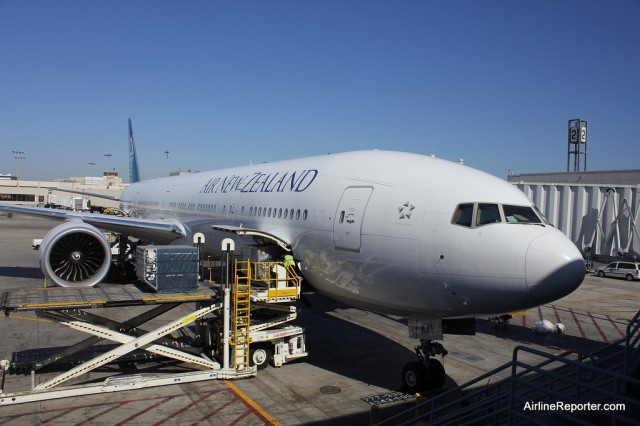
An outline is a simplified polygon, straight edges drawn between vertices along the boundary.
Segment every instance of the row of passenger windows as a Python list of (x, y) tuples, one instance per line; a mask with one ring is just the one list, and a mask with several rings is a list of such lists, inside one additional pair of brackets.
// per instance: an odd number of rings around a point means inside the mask
[[(241, 206), (239, 215), (247, 216), (268, 217), (273, 218), (294, 220), (308, 220), (309, 216), (308, 210), (267, 207), (249, 207)], [(218, 208), (217, 204), (176, 203), (176, 202), (169, 203), (169, 208), (180, 210), (192, 210), (218, 213)], [(232, 205), (222, 205), (220, 209), (220, 213), (225, 214), (236, 214), (236, 207)]]
[[(306, 209), (302, 210), (298, 209), (290, 209), (259, 207), (249, 207), (249, 216), (253, 216), (266, 217), (288, 219), (302, 220), (306, 221), (308, 218), (308, 210)], [(244, 215), (245, 207), (244, 209), (244, 205), (241, 210), (241, 214)]]
[(452, 223), (467, 227), (477, 227), (495, 223), (509, 223), (540, 224), (544, 222), (532, 207), (526, 206), (506, 205), (487, 203), (464, 203), (457, 206), (452, 219)]

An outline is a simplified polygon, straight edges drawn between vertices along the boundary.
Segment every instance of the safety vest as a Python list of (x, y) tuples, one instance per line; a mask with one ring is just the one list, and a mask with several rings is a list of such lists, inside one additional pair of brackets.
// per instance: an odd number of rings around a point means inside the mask
[(291, 266), (291, 267), (295, 266), (295, 262), (293, 256), (289, 255), (285, 255), (284, 258), (284, 266), (287, 267)]

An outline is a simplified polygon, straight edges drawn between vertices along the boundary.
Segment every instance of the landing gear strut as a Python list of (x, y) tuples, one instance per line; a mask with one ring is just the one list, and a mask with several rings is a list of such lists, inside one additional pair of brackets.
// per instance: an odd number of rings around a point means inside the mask
[(415, 393), (422, 390), (439, 388), (444, 385), (446, 378), (445, 370), (441, 362), (432, 357), (436, 355), (446, 356), (448, 352), (440, 343), (429, 340), (420, 340), (420, 345), (416, 346), (414, 349), (418, 358), (418, 362), (411, 362), (405, 365), (402, 374), (402, 381), (404, 389), (408, 392)]

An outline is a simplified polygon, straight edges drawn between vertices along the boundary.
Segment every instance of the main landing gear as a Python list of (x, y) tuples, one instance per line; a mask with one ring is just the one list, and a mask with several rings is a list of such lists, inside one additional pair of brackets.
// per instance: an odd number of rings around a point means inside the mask
[(445, 370), (441, 362), (432, 357), (436, 355), (442, 355), (442, 358), (449, 353), (440, 343), (429, 340), (420, 340), (420, 344), (414, 348), (419, 361), (407, 363), (402, 371), (402, 381), (405, 391), (415, 393), (423, 390), (440, 388), (444, 385), (446, 378)]

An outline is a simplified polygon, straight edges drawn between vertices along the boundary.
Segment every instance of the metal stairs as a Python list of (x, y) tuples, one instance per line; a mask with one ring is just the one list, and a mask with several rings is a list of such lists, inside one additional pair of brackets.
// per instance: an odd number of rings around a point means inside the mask
[(233, 294), (233, 306), (232, 327), (233, 333), (230, 342), (234, 349), (235, 366), (236, 370), (243, 370), (249, 367), (250, 319), (251, 308), (250, 304), (251, 300), (251, 265), (249, 261), (245, 261), (235, 260), (235, 286)]
[[(523, 346), (515, 347), (511, 361), (471, 381), (417, 404), (413, 407), (375, 424), (382, 425), (462, 425), (565, 424), (592, 425), (611, 424), (640, 425), (640, 310), (628, 324), (625, 338), (592, 352), (584, 353), (569, 351), (556, 355)], [(624, 404), (624, 409), (604, 410), (604, 404)], [(538, 362), (522, 362), (523, 354)], [(506, 373), (510, 373), (509, 377), (498, 379)], [(496, 380), (492, 385), (481, 385)], [(602, 404), (597, 410), (596, 404)], [(566, 404), (560, 408), (559, 403)]]

